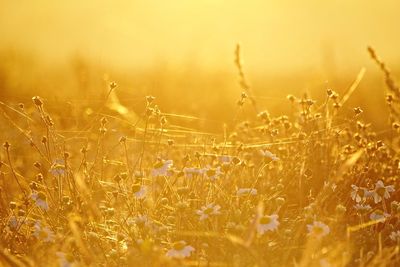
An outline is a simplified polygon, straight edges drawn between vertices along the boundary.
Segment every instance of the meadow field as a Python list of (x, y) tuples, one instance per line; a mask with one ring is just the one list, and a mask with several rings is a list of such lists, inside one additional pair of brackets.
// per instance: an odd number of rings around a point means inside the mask
[[(207, 1), (193, 9), (178, 1), (135, 4), (139, 10), (163, 15), (163, 9), (174, 10), (184, 5), (185, 12), (177, 17), (190, 21), (187, 27), (166, 16), (159, 19), (170, 24), (161, 29), (162, 25), (149, 23), (146, 16), (135, 18), (135, 22), (149, 31), (148, 47), (127, 30), (128, 21), (117, 20), (131, 4), (114, 7), (109, 3), (93, 8), (93, 24), (83, 20), (88, 14), (85, 8), (76, 13), (68, 5), (44, 0), (40, 9), (25, 1), (25, 9), (8, 2), (9, 12), (3, 11), (0, 50), (0, 266), (236, 266), (291, 266), (295, 267), (400, 266), (400, 83), (399, 52), (395, 49), (399, 36), (382, 37), (380, 33), (396, 32), (393, 7), (400, 7), (395, 1), (386, 0), (379, 4), (366, 3), (363, 12), (346, 3), (343, 16), (357, 30), (360, 19), (370, 25), (339, 49), (345, 57), (335, 57), (334, 49), (326, 48), (321, 69), (316, 67), (318, 58), (305, 40), (318, 37), (328, 30), (333, 36), (350, 30), (334, 24), (327, 28), (299, 31), (305, 34), (293, 51), (284, 45), (279, 31), (273, 32), (278, 41), (263, 53), (264, 38), (249, 33), (251, 24), (236, 24), (235, 31), (219, 36), (229, 28), (226, 24), (234, 15), (248, 23), (252, 15), (261, 16), (259, 8), (267, 6), (260, 1), (250, 1), (248, 5), (234, 1), (225, 18), (208, 43), (202, 42), (211, 27), (195, 28), (208, 20), (195, 20), (198, 8), (213, 8), (208, 15), (222, 16), (213, 9), (227, 6), (222, 1)], [(89, 46), (69, 54), (70, 38), (61, 37), (58, 44), (51, 33), (53, 25), (32, 20), (32, 29), (26, 26), (32, 14), (58, 22), (57, 30), (68, 34), (76, 30), (75, 39)], [(84, 27), (95, 31), (101, 25), (99, 17), (111, 23), (125, 35), (92, 35), (86, 40)], [(274, 8), (305, 19), (308, 14), (298, 5), (286, 0)], [(384, 27), (375, 29), (371, 18), (364, 19), (363, 14), (380, 13)], [(319, 1), (309, 0), (318, 19), (323, 22), (324, 7)], [(131, 51), (112, 43), (131, 39), (138, 43)], [(290, 23), (281, 25), (287, 34), (298, 21), (287, 19)], [(101, 55), (96, 52), (95, 40), (105, 42)], [(139, 63), (133, 66), (126, 65), (132, 53)], [(169, 30), (176, 43), (170, 44), (163, 30)], [(154, 50), (165, 56), (163, 60), (150, 57)], [(236, 34), (245, 38), (240, 44), (232, 40)], [(312, 28), (313, 21), (304, 20), (304, 28)], [(328, 7), (340, 13), (342, 5)], [(182, 63), (180, 57), (196, 55)], [(269, 51), (271, 63), (262, 58)], [(80, 22), (83, 28), (68, 28)], [(91, 7), (72, 1), (75, 6)], [(63, 11), (74, 19), (63, 18)], [(182, 49), (188, 49), (188, 54), (179, 54)]]

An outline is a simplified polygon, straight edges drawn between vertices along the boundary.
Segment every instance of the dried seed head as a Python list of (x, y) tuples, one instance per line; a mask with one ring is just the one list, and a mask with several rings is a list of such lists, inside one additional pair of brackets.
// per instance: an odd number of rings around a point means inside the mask
[(17, 203), (13, 201), (12, 200), (9, 204), (10, 209), (13, 210), (17, 208)]
[(393, 101), (394, 100), (393, 95), (388, 94), (386, 97), (386, 100), (388, 104), (391, 104)]
[(9, 142), (7, 140), (5, 143), (4, 141), (3, 147), (7, 150), (9, 150), (10, 146), (11, 146)]
[(148, 105), (150, 105), (155, 99), (155, 97), (151, 96), (146, 96), (146, 100)]
[(21, 217), (25, 216), (26, 213), (25, 210), (19, 209), (18, 212), (18, 216), (22, 216)]
[(117, 87), (117, 83), (115, 81), (111, 81), (113, 82), (110, 82), (109, 86), (111, 90)]
[(165, 125), (167, 122), (167, 120), (165, 116), (162, 116), (160, 120), (161, 125)]
[(39, 187), (37, 183), (35, 182), (31, 182), (30, 184), (30, 188), (33, 190), (38, 190)]
[(39, 182), (43, 182), (43, 177), (42, 173), (40, 173), (36, 175), (36, 180)]
[(102, 117), (101, 121), (101, 125), (104, 127), (108, 122), (107, 118), (106, 117)]
[(41, 163), (37, 162), (35, 162), (34, 164), (34, 168), (35, 167), (40, 170), (41, 168)]
[(288, 95), (287, 98), (290, 102), (294, 103), (296, 99), (296, 97), (292, 95)]
[(357, 116), (363, 112), (363, 110), (359, 107), (358, 107), (354, 108), (355, 117), (356, 116)]
[(43, 105), (43, 103), (40, 97), (38, 96), (34, 96), (32, 99), (33, 102), (36, 106), (41, 108)]

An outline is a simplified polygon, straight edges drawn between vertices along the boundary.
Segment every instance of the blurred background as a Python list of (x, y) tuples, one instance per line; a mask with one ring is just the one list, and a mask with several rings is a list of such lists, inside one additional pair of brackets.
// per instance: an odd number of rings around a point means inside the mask
[(384, 102), (385, 87), (382, 75), (369, 57), (366, 47), (372, 45), (391, 69), (395, 77), (399, 77), (400, 65), (400, 37), (398, 28), (400, 0), (365, 1), (361, 0), (339, 0), (331, 1), (309, 0), (300, 1), (286, 0), (225, 0), (212, 0), (192, 1), (182, 0), (156, 1), (152, 0), (140, 1), (133, 0), (105, 1), (1, 0), (0, 7), (0, 99), (9, 102), (30, 102), (33, 95), (41, 95), (50, 107), (57, 107), (65, 101), (73, 105), (95, 105), (104, 99), (107, 81), (115, 80), (119, 84), (117, 95), (125, 106), (137, 112), (143, 108), (143, 96), (150, 94), (156, 96), (161, 109), (166, 112), (193, 115), (211, 120), (212, 127), (220, 127), (222, 122), (231, 120), (241, 92), (234, 60), (234, 52), (237, 42), (241, 45), (243, 67), (248, 80), (260, 105), (274, 115), (280, 115), (290, 106), (286, 98), (287, 94), (301, 95), (307, 92), (311, 97), (322, 100), (328, 87), (342, 94), (351, 84), (362, 67), (366, 67), (366, 73), (358, 88), (345, 108), (350, 109), (358, 104), (365, 110), (366, 116), (382, 127), (386, 121), (381, 117), (386, 110)]

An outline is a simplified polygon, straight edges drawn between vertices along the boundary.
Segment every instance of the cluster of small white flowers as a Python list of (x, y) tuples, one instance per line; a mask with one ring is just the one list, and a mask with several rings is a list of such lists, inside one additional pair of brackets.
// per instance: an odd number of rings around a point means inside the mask
[(384, 211), (378, 209), (372, 208), (368, 203), (367, 205), (368, 200), (376, 204), (382, 202), (386, 199), (390, 199), (391, 195), (395, 190), (393, 185), (384, 186), (386, 185), (380, 180), (376, 182), (374, 189), (370, 190), (363, 187), (359, 187), (355, 185), (351, 185), (352, 188), (351, 197), (357, 204), (353, 206), (359, 214), (362, 215), (367, 213), (373, 210), (369, 215), (370, 220), (375, 221), (384, 220), (391, 216), (386, 211), (385, 205), (383, 205)]
[(363, 187), (359, 187), (353, 184), (352, 187), (351, 198), (358, 203), (361, 202), (365, 202), (369, 197), (373, 198), (375, 203), (379, 203), (380, 202), (384, 199), (386, 199), (390, 198), (390, 193), (394, 192), (395, 190), (393, 185), (384, 186), (384, 182), (380, 180), (375, 184), (375, 188), (372, 190), (367, 190), (369, 189)]
[(362, 187), (359, 187), (353, 184), (353, 185), (350, 186), (352, 187), (351, 198), (357, 203), (358, 203), (362, 201), (366, 201), (367, 198), (371, 196), (371, 195), (370, 191), (366, 188)]

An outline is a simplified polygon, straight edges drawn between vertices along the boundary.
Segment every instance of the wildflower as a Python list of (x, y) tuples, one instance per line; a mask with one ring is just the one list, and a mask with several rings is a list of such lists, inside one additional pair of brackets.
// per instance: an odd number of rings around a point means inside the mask
[(196, 215), (197, 213), (200, 217), (200, 221), (207, 219), (211, 215), (219, 215), (220, 213), (220, 211), (219, 211), (221, 207), (219, 205), (215, 205), (212, 203), (205, 206), (201, 207), (201, 209), (196, 211)]
[(132, 191), (136, 199), (142, 199), (146, 197), (147, 191), (147, 187), (143, 185), (138, 184), (134, 184), (132, 187)]
[(271, 214), (273, 215), (268, 215), (261, 217), (257, 226), (257, 232), (261, 235), (268, 231), (275, 231), (278, 227), (280, 223), (279, 224), (278, 217), (280, 217), (276, 214)]
[(62, 267), (72, 267), (73, 265), (73, 260), (71, 256), (64, 253), (65, 252), (58, 252), (60, 251), (56, 252), (56, 256), (58, 257), (59, 262), (59, 266)]
[(307, 227), (308, 231), (308, 235), (313, 236), (319, 238), (325, 236), (330, 233), (330, 227), (325, 224), (319, 221), (314, 221), (313, 224), (308, 224)]
[(257, 189), (253, 188), (241, 188), (237, 190), (237, 196), (256, 195), (257, 195)]
[(385, 186), (383, 182), (380, 180), (376, 183), (374, 191), (372, 192), (373, 194), (374, 202), (377, 203), (381, 202), (383, 198), (387, 199), (390, 198), (390, 193), (395, 191), (393, 185)]
[(160, 160), (152, 167), (154, 167), (152, 171), (152, 176), (166, 176), (168, 173), (169, 168), (173, 165), (173, 161), (171, 160)]
[(59, 176), (64, 175), (65, 171), (65, 164), (64, 160), (55, 160), (55, 161), (52, 165), (49, 171), (49, 172), (55, 176)]
[(187, 246), (185, 241), (177, 241), (179, 242), (175, 242), (172, 247), (165, 255), (171, 258), (176, 258), (181, 259), (189, 257), (194, 250), (195, 250), (192, 246), (188, 245)]
[(360, 200), (364, 200), (366, 199), (373, 194), (365, 188), (361, 187), (359, 187), (353, 184), (352, 186), (351, 184), (352, 189), (353, 189), (351, 193), (351, 198), (358, 203), (362, 201)]
[(228, 155), (221, 155), (220, 157), (219, 155), (219, 160), (223, 163), (230, 163), (232, 161), (233, 157)]
[(219, 177), (222, 173), (220, 170), (220, 167), (214, 168), (210, 168), (210, 167), (206, 169), (205, 172), (206, 175), (209, 179), (214, 180), (218, 179)]
[(377, 209), (379, 210), (376, 210), (372, 213), (370, 215), (370, 219), (373, 220), (384, 220), (389, 217), (391, 216), (387, 213), (383, 212), (384, 211)]
[(35, 230), (33, 234), (35, 236), (45, 242), (54, 242), (55, 238), (55, 236), (53, 232), (51, 231), (49, 227), (42, 227), (40, 221), (36, 221), (35, 225), (34, 226)]
[(400, 242), (400, 230), (396, 230), (398, 231), (392, 231), (389, 237), (390, 237), (391, 240), (398, 242)]
[(33, 192), (31, 195), (31, 199), (33, 199), (38, 207), (42, 208), (44, 210), (49, 210), (49, 207), (47, 202), (46, 201), (46, 195), (42, 192)]
[(203, 174), (205, 171), (205, 169), (201, 169), (196, 167), (188, 168), (190, 167), (185, 167), (183, 170), (184, 173), (187, 178), (192, 178), (197, 175)]
[(371, 210), (371, 206), (370, 205), (362, 204), (357, 204), (353, 206), (355, 207), (354, 208), (360, 213), (365, 213)]
[(260, 150), (260, 153), (263, 157), (272, 161), (276, 161), (280, 160), (276, 155), (267, 150)]

